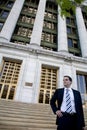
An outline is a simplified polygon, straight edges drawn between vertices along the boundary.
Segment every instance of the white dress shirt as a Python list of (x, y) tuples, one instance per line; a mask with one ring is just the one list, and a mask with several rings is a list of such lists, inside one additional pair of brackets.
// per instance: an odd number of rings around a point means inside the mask
[[(72, 110), (73, 113), (76, 113), (75, 107), (74, 96), (73, 91), (70, 87), (69, 89), (68, 87), (70, 95), (71, 100)], [(66, 110), (66, 89), (68, 88), (65, 88), (64, 87), (64, 92), (62, 104), (60, 109), (61, 109), (62, 112), (65, 112)]]

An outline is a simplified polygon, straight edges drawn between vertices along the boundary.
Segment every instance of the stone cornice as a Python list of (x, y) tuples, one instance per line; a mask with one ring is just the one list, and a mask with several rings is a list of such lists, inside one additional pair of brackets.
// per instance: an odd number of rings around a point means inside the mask
[(9, 48), (18, 50), (25, 51), (28, 53), (35, 54), (37, 57), (37, 55), (40, 56), (41, 55), (42, 56), (55, 57), (53, 58), (63, 59), (64, 61), (71, 62), (77, 62), (79, 65), (79, 63), (83, 63), (87, 64), (87, 58), (73, 56), (73, 55), (66, 52), (56, 52), (48, 50), (46, 50), (39, 46), (35, 45), (30, 45), (30, 44), (25, 46), (23, 45), (19, 45), (15, 43), (7, 42), (0, 42), (0, 48)]

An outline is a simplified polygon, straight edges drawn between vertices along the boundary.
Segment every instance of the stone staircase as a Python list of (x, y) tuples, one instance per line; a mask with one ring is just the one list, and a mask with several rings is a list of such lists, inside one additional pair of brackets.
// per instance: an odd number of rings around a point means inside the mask
[[(55, 120), (56, 116), (53, 113), (50, 107), (50, 105), (46, 104), (31, 104), (19, 102), (9, 101), (4, 100), (0, 100), (0, 130), (56, 130)], [(85, 117), (86, 125), (87, 127), (87, 107), (86, 109), (84, 108)]]
[(50, 106), (47, 104), (32, 104), (17, 102), (2, 100), (0, 100), (0, 130), (56, 130), (55, 120), (55, 116), (52, 112)]

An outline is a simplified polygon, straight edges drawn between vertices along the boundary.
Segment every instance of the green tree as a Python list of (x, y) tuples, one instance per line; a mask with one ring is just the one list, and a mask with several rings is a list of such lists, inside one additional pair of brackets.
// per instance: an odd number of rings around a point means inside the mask
[[(65, 15), (63, 16), (69, 16), (71, 11), (74, 13), (75, 13), (75, 10), (77, 6), (82, 6), (82, 3), (86, 0), (56, 0), (61, 9), (61, 16)], [(86, 13), (87, 11), (87, 7), (85, 7)]]

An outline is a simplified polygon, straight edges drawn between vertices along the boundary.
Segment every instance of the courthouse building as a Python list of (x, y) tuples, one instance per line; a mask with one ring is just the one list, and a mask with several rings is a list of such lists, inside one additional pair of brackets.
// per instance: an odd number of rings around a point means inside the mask
[(63, 87), (63, 75), (67, 75), (71, 76), (73, 80), (72, 87), (73, 88), (80, 91), (84, 105), (87, 101), (87, 14), (85, 10), (86, 2), (81, 6), (76, 6), (76, 10), (74, 15), (71, 11), (71, 16), (65, 17), (62, 18), (60, 14), (60, 9), (55, 0), (0, 0), (0, 100), (10, 100), (31, 103), (40, 103), (49, 104), (50, 99), (56, 88), (60, 88)]

